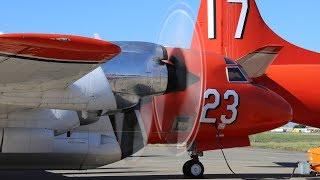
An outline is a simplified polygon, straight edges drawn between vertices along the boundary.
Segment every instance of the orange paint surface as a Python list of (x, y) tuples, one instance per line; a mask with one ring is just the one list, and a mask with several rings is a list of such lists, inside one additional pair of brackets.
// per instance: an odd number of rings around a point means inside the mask
[[(262, 47), (273, 45), (282, 46), (281, 51), (267, 72), (266, 76), (255, 79), (255, 82), (268, 88), (280, 95), (289, 102), (293, 109), (293, 121), (298, 123), (316, 127), (320, 127), (320, 94), (319, 87), (320, 79), (318, 75), (320, 71), (320, 54), (296, 46), (284, 40), (271, 30), (266, 24), (262, 18), (256, 4), (255, 0), (248, 0), (249, 6), (247, 15), (243, 30), (243, 38), (237, 39), (234, 37), (239, 20), (240, 13), (242, 6), (240, 3), (229, 3), (225, 0), (216, 1), (216, 39), (208, 39), (208, 35), (207, 0), (202, 0), (199, 13), (192, 47), (201, 50), (208, 50), (236, 60)], [(197, 43), (198, 35), (203, 40), (201, 46)]]
[(104, 62), (114, 57), (119, 54), (121, 50), (118, 46), (111, 43), (105, 41), (82, 37), (69, 35), (49, 34), (5, 34), (0, 36), (0, 53), (5, 54), (12, 55), (16, 55), (35, 58), (64, 61), (69, 62), (78, 62), (99, 63)]
[(311, 167), (314, 171), (319, 172), (320, 172), (320, 149), (319, 147), (317, 148), (313, 148), (309, 150), (308, 151), (309, 162), (311, 165)]
[[(142, 113), (143, 120), (153, 122), (149, 132), (149, 143), (184, 143), (188, 145), (195, 144), (198, 151), (203, 151), (222, 148), (242, 147), (250, 145), (248, 136), (254, 134), (270, 130), (286, 124), (293, 116), (298, 117), (308, 106), (309, 112), (316, 101), (310, 94), (317, 94), (316, 90), (305, 93), (304, 86), (311, 86), (310, 81), (304, 81), (313, 74), (310, 68), (289, 68), (284, 66), (294, 64), (299, 67), (302, 58), (312, 58), (306, 64), (314, 64), (320, 55), (291, 45), (274, 34), (264, 23), (253, 0), (249, 0), (249, 9), (242, 40), (234, 38), (241, 8), (241, 4), (229, 3), (225, 0), (216, 1), (216, 39), (208, 39), (207, 0), (202, 0), (194, 34), (191, 50), (177, 48), (168, 50), (170, 56), (182, 59), (185, 63), (188, 71), (199, 77), (199, 81), (189, 87), (184, 91), (170, 94), (156, 98), (142, 109), (149, 109), (148, 113), (153, 112), (152, 116)], [(256, 79), (252, 83), (230, 83), (227, 79), (225, 57), (238, 59), (260, 48), (271, 45), (284, 47), (274, 64), (269, 70), (267, 76)], [(228, 90), (234, 90), (239, 96), (238, 114), (235, 122), (218, 131), (217, 129), (221, 123), (221, 115), (231, 116), (232, 112), (227, 108), (234, 102), (233, 98), (225, 100), (223, 94)], [(216, 89), (221, 96), (221, 101), (218, 107), (207, 112), (207, 117), (217, 119), (216, 123), (201, 123), (201, 114), (205, 105), (215, 101), (214, 95), (204, 100), (204, 92), (208, 89)], [(176, 119), (181, 116), (189, 120), (188, 129), (183, 131), (175, 131)], [(307, 103), (297, 103), (296, 98), (290, 99), (283, 89), (288, 90), (302, 101)], [(304, 78), (291, 72), (298, 70), (305, 74)], [(296, 88), (298, 80), (303, 85)], [(317, 67), (312, 67), (313, 73), (317, 71)], [(272, 79), (273, 84), (268, 83), (267, 79)], [(218, 140), (217, 135), (221, 136)]]
[[(226, 127), (218, 133), (224, 136), (221, 140), (225, 148), (247, 146), (249, 145), (249, 135), (270, 130), (285, 124), (292, 118), (292, 110), (290, 105), (281, 97), (275, 93), (265, 88), (254, 85), (250, 83), (230, 83), (227, 78), (226, 69), (227, 66), (223, 57), (211, 52), (203, 52), (196, 50), (176, 49), (168, 49), (170, 58), (177, 58), (185, 61), (188, 72), (200, 78), (197, 82), (187, 87), (186, 91), (171, 93), (159, 97), (155, 97), (152, 102), (144, 105), (141, 110), (142, 118), (145, 122), (153, 122), (148, 131), (149, 137), (149, 143), (166, 143), (170, 144), (179, 143), (185, 143), (189, 145), (196, 142), (198, 151), (205, 151), (219, 148), (216, 136), (218, 132), (216, 128), (221, 122), (220, 117), (223, 115), (231, 116), (232, 112), (226, 108), (234, 103), (234, 98), (224, 100), (223, 95), (227, 90), (234, 90), (239, 96), (239, 105), (237, 108), (238, 114), (235, 122), (226, 126)], [(217, 118), (217, 122), (208, 124), (200, 122), (204, 105), (215, 101), (214, 96), (204, 100), (204, 92), (208, 89), (216, 89), (221, 96), (221, 104), (215, 109), (210, 110), (206, 113), (208, 118)], [(185, 130), (177, 129), (177, 120), (180, 118), (188, 119)], [(152, 111), (152, 116), (149, 115)]]

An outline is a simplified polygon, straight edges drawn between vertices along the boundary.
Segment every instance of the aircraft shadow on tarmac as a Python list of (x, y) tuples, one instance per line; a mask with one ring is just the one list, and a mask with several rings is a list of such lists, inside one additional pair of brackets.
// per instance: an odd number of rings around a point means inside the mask
[(278, 166), (271, 165), (269, 166), (249, 166), (249, 167), (264, 168), (292, 168), (292, 169), (297, 167), (298, 165), (297, 163), (289, 162), (272, 162), (276, 165)]
[[(50, 180), (54, 179), (61, 180), (109, 180), (107, 179), (117, 180), (128, 179), (132, 178), (137, 179), (184, 179), (184, 176), (179, 174), (165, 175), (136, 175), (137, 173), (141, 174), (146, 173), (152, 173), (155, 171), (137, 171), (130, 167), (120, 167), (112, 168), (114, 167), (106, 168), (99, 168), (100, 172), (73, 171), (69, 172), (53, 173), (48, 171), (42, 170), (0, 170), (0, 179), (15, 179), (19, 180), (23, 178), (31, 179), (36, 180)], [(242, 173), (237, 175), (231, 174), (206, 174), (204, 179), (290, 179), (292, 174), (282, 173), (284, 174), (262, 173), (258, 173), (246, 174)], [(297, 163), (287, 162), (274, 162), (274, 164), (279, 166), (253, 166), (264, 168), (264, 167), (273, 168), (293, 168), (297, 166)], [(307, 179), (319, 179), (313, 177), (307, 176), (303, 176), (295, 174), (293, 177), (299, 177)], [(115, 174), (118, 176), (108, 176), (108, 174)], [(127, 175), (120, 175), (125, 174)], [(132, 176), (129, 175), (132, 174)]]
[[(70, 174), (57, 174), (44, 171), (29, 170), (25, 171), (6, 170), (2, 170), (0, 173), (0, 179), (8, 179), (12, 180), (26, 178), (26, 179), (41, 180), (45, 179), (46, 180), (58, 179), (59, 180), (106, 180), (110, 179), (114, 180), (131, 179), (129, 178), (140, 179), (182, 179), (185, 177), (182, 175), (144, 175), (132, 176), (128, 175), (124, 176), (109, 176), (106, 174), (114, 172), (85, 173), (72, 173), (74, 176), (83, 175), (91, 175), (96, 174), (97, 177), (67, 177), (63, 175), (72, 175)], [(260, 174), (238, 174), (237, 175), (231, 174), (206, 174), (204, 179), (268, 179), (289, 179), (291, 176), (291, 174)], [(123, 170), (123, 172), (116, 171), (118, 175), (122, 173), (143, 173), (143, 171), (131, 171)], [(311, 177), (296, 175), (292, 176), (295, 177), (303, 177), (307, 179), (314, 179)]]

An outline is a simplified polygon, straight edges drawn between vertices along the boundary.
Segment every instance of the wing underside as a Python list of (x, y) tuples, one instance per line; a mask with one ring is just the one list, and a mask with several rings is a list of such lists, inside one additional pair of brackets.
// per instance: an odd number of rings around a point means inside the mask
[(108, 42), (94, 39), (67, 35), (33, 34), (12, 34), (8, 35), (0, 35), (0, 91), (7, 90), (24, 89), (28, 90), (32, 89), (45, 90), (52, 88), (58, 88), (65, 87), (94, 69), (101, 63), (113, 58), (122, 51), (118, 46)]
[[(76, 36), (53, 34), (5, 34), (0, 36), (0, 89), (1, 97), (8, 93), (12, 94), (16, 93), (23, 97), (23, 93), (39, 93), (54, 89), (63, 89), (98, 67), (102, 63), (107, 61), (118, 55), (121, 51), (120, 47), (112, 43), (100, 40)], [(16, 109), (23, 109), (26, 107), (20, 106), (8, 105), (2, 104), (0, 107), (0, 114), (12, 111)], [(26, 105), (28, 100), (26, 99)]]

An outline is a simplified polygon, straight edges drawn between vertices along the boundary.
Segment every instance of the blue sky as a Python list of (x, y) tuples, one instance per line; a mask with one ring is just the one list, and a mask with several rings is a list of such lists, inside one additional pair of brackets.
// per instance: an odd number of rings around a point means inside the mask
[[(97, 32), (103, 39), (112, 40), (138, 40), (155, 42), (159, 42), (159, 34), (168, 15), (176, 7), (183, 2), (193, 18), (197, 15), (199, 4), (199, 0), (89, 0), (56, 0), (52, 1), (34, 0), (23, 1), (19, 0), (3, 0), (1, 3), (2, 7), (0, 13), (1, 18), (0, 31), (7, 33), (18, 32), (66, 33), (87, 36), (92, 36)], [(320, 52), (320, 9), (320, 0), (257, 0), (258, 5), (264, 18), (270, 27), (283, 37), (291, 42), (300, 46)], [(185, 28), (184, 36), (188, 36), (193, 30)], [(167, 25), (174, 25), (170, 21)]]

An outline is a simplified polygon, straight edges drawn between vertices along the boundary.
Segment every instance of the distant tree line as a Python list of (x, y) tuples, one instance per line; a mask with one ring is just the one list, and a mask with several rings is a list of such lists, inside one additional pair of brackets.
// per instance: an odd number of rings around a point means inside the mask
[(300, 125), (295, 125), (294, 128), (306, 128), (308, 126), (302, 125), (298, 124)]

